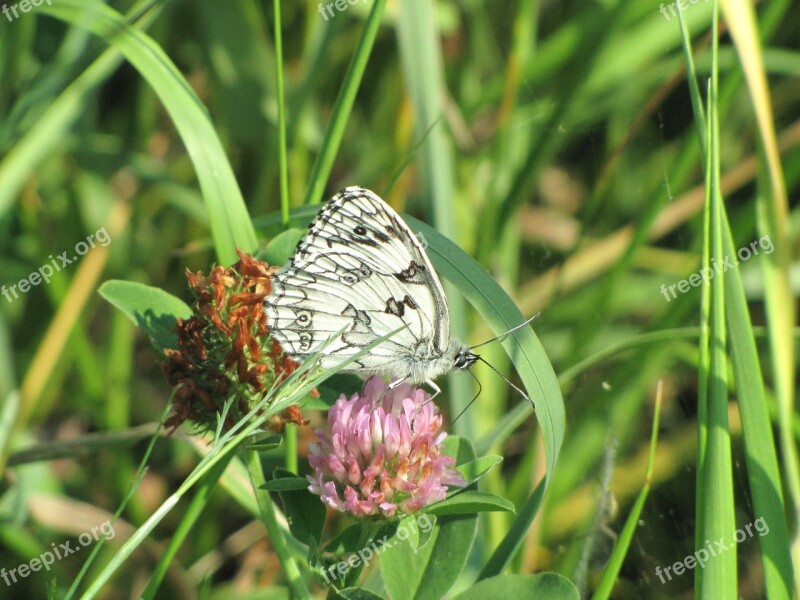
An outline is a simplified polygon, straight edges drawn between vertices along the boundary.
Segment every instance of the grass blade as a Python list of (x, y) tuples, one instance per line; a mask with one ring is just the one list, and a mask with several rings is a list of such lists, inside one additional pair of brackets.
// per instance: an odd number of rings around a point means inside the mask
[(202, 103), (172, 61), (153, 39), (128, 25), (122, 15), (98, 1), (65, 0), (49, 6), (43, 6), (41, 10), (76, 26), (84, 28), (105, 39), (122, 53), (147, 81), (164, 105), (179, 132), (194, 165), (207, 207), (218, 260), (226, 266), (237, 261), (236, 246), (251, 253), (257, 246), (257, 239), (242, 196), (221, 142)]
[[(454, 284), (490, 325), (498, 335), (507, 331), (522, 322), (524, 318), (514, 303), (497, 283), (478, 263), (452, 242), (427, 225), (407, 215), (405, 219), (413, 229), (422, 231), (429, 244), (428, 253), (438, 272)], [(547, 482), (554, 469), (564, 435), (565, 417), (563, 401), (557, 379), (545, 351), (531, 327), (525, 327), (510, 334), (502, 344), (515, 366), (535, 407), (536, 416), (542, 431), (547, 459)], [(528, 412), (533, 409), (525, 402)]]
[(352, 59), (349, 65), (333, 109), (333, 113), (324, 138), (322, 146), (313, 167), (309, 180), (309, 185), (304, 200), (304, 204), (316, 204), (322, 200), (326, 183), (330, 175), (360, 84), (375, 41), (387, 0), (375, 0)]
[[(766, 399), (758, 352), (756, 347), (741, 275), (738, 269), (731, 269), (725, 276), (725, 302), (731, 358), (742, 423), (746, 463), (755, 516), (764, 518), (770, 525), (770, 535), (759, 536), (766, 591), (769, 598), (791, 598), (794, 585), (793, 561), (789, 551), (789, 534), (785, 518), (783, 492), (779, 466)], [(696, 539), (696, 547), (701, 547), (706, 540), (700, 505), (705, 500), (701, 487), (705, 476), (702, 462), (698, 466), (698, 513)], [(723, 248), (725, 256), (735, 256), (736, 252), (725, 207), (721, 203)], [(697, 86), (690, 86), (698, 129), (707, 127), (705, 116), (697, 107), (701, 107)], [(701, 387), (698, 409), (698, 421), (701, 433), (699, 443), (704, 443), (705, 390)], [(689, 63), (689, 73), (695, 73), (688, 38), (684, 32), (685, 55)], [(707, 330), (701, 327), (701, 350), (705, 347)], [(696, 594), (700, 592), (702, 582), (698, 571), (696, 575)], [(699, 138), (705, 152), (708, 138), (705, 134)], [(797, 334), (793, 327), (788, 327), (789, 336), (793, 338)], [(705, 360), (701, 354), (701, 384)], [(709, 263), (704, 251), (704, 265)], [(780, 413), (777, 421), (782, 424)]]
[[(735, 529), (731, 446), (728, 413), (726, 335), (726, 318), (724, 298), (724, 273), (718, 269), (710, 283), (709, 341), (711, 345), (707, 356), (708, 388), (708, 406), (705, 445), (698, 457), (698, 463), (704, 471), (700, 501), (698, 506), (703, 534), (700, 539), (732, 541), (729, 536)], [(706, 201), (710, 203), (710, 222), (705, 231), (705, 244), (711, 260), (705, 267), (714, 271), (714, 261), (723, 265), (722, 220), (722, 200), (719, 188), (719, 131), (717, 109), (717, 69), (713, 68), (709, 84), (707, 140)], [(736, 600), (737, 596), (737, 548), (732, 544), (727, 551), (721, 553), (696, 572), (700, 598), (707, 598)], [(716, 5), (712, 36), (714, 40), (712, 60), (715, 68), (717, 63), (716, 38), (717, 14)]]
[[(536, 408), (535, 414), (542, 432), (546, 458), (547, 473), (524, 503), (511, 527), (480, 574), (480, 579), (499, 574), (517, 552), (536, 515), (544, 494), (550, 484), (564, 435), (565, 421), (564, 405), (557, 379), (543, 348), (530, 327), (525, 327), (509, 335), (502, 343), (521, 378), (528, 394)], [(406, 220), (414, 230), (421, 231), (429, 243), (428, 252), (438, 272), (452, 282), (499, 335), (525, 320), (519, 310), (503, 290), (481, 266), (452, 242), (424, 223), (407, 216)], [(523, 399), (524, 409), (530, 415), (531, 407)]]
[[(789, 232), (790, 221), (786, 188), (775, 129), (775, 121), (754, 8), (750, 3), (742, 0), (722, 0), (721, 4), (743, 69), (758, 125), (757, 129), (761, 146), (762, 170), (766, 168), (766, 173), (758, 179), (760, 191), (757, 197), (759, 232), (771, 239), (775, 250), (766, 257), (763, 270), (766, 309), (770, 334), (771, 361), (778, 409), (778, 423), (787, 489), (787, 498), (795, 523), (800, 519), (800, 460), (792, 427), (795, 400), (796, 350), (792, 332), (796, 322), (795, 311), (796, 304), (789, 277), (792, 256)], [(800, 531), (796, 531), (792, 541), (792, 554), (795, 570), (800, 569)], [(800, 584), (794, 591), (800, 596)]]
[[(409, 91), (417, 134), (422, 140), (416, 155), (416, 161), (421, 180), (421, 196), (426, 198), (429, 219), (443, 235), (452, 240), (457, 239), (457, 226), (455, 222), (453, 148), (445, 129), (444, 104), (447, 83), (444, 76), (439, 34), (432, 4), (427, 0), (406, 0), (399, 5), (398, 39), (403, 70)], [(470, 398), (471, 382), (453, 375), (448, 378), (451, 389), (450, 407), (453, 414), (462, 414)], [(466, 307), (462, 298), (451, 293), (454, 289), (446, 284), (445, 291), (450, 293), (450, 331), (463, 338), (466, 332)], [(455, 424), (454, 432), (474, 440), (478, 429), (476, 412), (467, 411)]]
[(610, 598), (613, 587), (620, 573), (623, 562), (632, 542), (633, 537), (639, 524), (639, 519), (651, 487), (654, 469), (662, 399), (662, 382), (659, 381), (656, 394), (649, 458), (643, 487), (627, 518), (607, 565), (591, 599), (603, 600)]

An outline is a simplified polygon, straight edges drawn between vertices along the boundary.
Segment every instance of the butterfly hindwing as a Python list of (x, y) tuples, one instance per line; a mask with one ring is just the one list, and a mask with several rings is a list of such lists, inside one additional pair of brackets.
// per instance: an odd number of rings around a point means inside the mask
[(321, 351), (322, 367), (332, 367), (381, 337), (405, 325), (405, 328), (357, 360), (354, 369), (376, 372), (397, 372), (405, 360), (419, 361), (421, 356), (440, 357), (449, 346), (449, 318), (447, 304), (441, 285), (418, 239), (397, 214), (377, 196), (364, 188), (350, 187), (337, 194), (324, 205), (300, 242), (290, 263), (273, 276), (272, 291), (265, 304), (271, 331), (286, 352), (295, 358), (302, 359), (318, 350), (330, 336), (340, 331), (345, 331)]

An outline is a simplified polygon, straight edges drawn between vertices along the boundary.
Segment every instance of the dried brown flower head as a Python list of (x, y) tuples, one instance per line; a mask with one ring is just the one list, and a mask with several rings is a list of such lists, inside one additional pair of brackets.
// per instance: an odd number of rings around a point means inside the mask
[[(167, 349), (163, 368), (170, 385), (181, 386), (174, 398), (174, 413), (165, 424), (174, 429), (186, 420), (191, 420), (202, 427), (213, 429), (226, 401), (233, 395), (234, 399), (223, 426), (228, 429), (255, 406), (276, 380), (283, 380), (297, 368), (297, 364), (283, 353), (278, 343), (269, 337), (263, 302), (271, 288), (271, 274), (278, 269), (236, 249), (241, 260), (227, 269), (216, 265), (207, 276), (186, 272), (188, 283), (195, 297), (193, 315), (188, 319), (177, 319), (178, 349)], [(270, 428), (281, 431), (287, 422), (307, 424), (297, 406), (288, 408), (270, 421)]]

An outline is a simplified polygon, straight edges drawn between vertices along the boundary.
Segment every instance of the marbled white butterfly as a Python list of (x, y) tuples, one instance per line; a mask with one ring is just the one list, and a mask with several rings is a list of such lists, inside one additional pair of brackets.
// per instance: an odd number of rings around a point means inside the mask
[[(481, 358), (461, 342), (451, 337), (448, 306), (441, 284), (419, 240), (396, 212), (374, 193), (362, 187), (352, 186), (342, 190), (325, 203), (301, 240), (288, 264), (273, 275), (271, 294), (264, 300), (270, 332), (289, 356), (300, 362), (320, 350), (321, 367), (329, 368), (339, 364), (379, 338), (406, 326), (353, 362), (346, 371), (369, 375), (378, 374), (395, 378), (395, 382), (426, 383), (438, 393), (440, 388), (431, 380), (449, 371), (467, 369)], [(329, 338), (341, 330), (342, 335), (325, 345)]]

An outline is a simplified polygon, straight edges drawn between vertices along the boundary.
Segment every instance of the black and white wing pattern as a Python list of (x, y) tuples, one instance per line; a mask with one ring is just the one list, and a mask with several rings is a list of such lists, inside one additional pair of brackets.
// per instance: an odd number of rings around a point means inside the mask
[(289, 264), (273, 275), (271, 292), (265, 301), (269, 329), (287, 354), (300, 361), (319, 349), (329, 337), (343, 330), (341, 335), (321, 350), (321, 367), (328, 368), (337, 365), (377, 339), (405, 325), (404, 329), (352, 363), (349, 370), (373, 374), (387, 374), (414, 382), (428, 380), (452, 368), (456, 351), (464, 347), (450, 340), (448, 306), (441, 284), (419, 240), (393, 209), (371, 191), (360, 187), (348, 187), (326, 202), (299, 243)]

